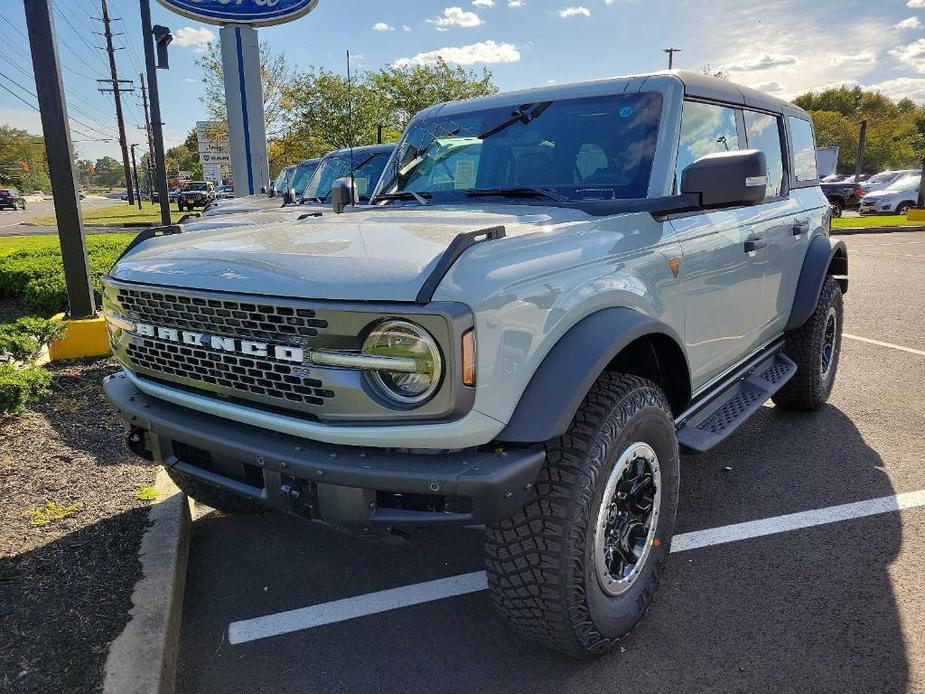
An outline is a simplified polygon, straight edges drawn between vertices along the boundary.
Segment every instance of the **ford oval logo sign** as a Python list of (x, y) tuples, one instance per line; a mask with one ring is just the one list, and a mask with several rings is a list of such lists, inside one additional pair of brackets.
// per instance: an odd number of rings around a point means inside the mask
[(288, 22), (314, 10), (320, 0), (158, 0), (162, 5), (171, 10), (187, 17), (209, 23), (222, 25), (229, 24), (243, 24), (255, 26), (263, 26)]

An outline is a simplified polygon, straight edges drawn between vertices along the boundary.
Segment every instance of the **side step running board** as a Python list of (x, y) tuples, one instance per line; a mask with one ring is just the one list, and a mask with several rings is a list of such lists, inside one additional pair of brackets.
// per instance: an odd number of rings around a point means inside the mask
[(715, 446), (728, 436), (792, 378), (797, 369), (796, 364), (779, 350), (761, 362), (710, 400), (684, 422), (677, 432), (679, 444), (690, 451), (703, 452)]

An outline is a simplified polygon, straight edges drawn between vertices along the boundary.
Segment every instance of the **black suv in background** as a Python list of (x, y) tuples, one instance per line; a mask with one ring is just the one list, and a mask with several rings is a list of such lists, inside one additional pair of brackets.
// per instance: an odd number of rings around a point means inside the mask
[(0, 189), (0, 209), (9, 208), (14, 210), (19, 209), (24, 210), (26, 206), (25, 200), (17, 189), (9, 188), (11, 189)]
[(178, 208), (181, 212), (185, 209), (191, 211), (196, 207), (205, 207), (211, 202), (215, 200), (215, 187), (212, 182), (202, 181), (193, 181), (188, 184), (177, 197)]
[(860, 204), (860, 200), (865, 194), (860, 184), (855, 182), (853, 176), (848, 179), (840, 182), (822, 183), (820, 187), (831, 205), (832, 211), (834, 217), (841, 217), (844, 210), (849, 209), (858, 209)]

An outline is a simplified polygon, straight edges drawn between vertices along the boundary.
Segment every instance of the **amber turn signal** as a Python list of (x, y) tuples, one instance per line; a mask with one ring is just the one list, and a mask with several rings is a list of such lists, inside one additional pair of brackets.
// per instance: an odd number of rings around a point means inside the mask
[(464, 385), (474, 387), (476, 379), (476, 346), (474, 330), (471, 329), (462, 336), (462, 381)]

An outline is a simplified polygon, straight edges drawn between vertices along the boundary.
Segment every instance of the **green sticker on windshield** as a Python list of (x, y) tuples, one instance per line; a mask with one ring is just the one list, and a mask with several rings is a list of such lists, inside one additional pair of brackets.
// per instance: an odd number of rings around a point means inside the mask
[(474, 187), (475, 181), (475, 162), (470, 159), (465, 159), (456, 161), (454, 187), (457, 189), (469, 189)]

